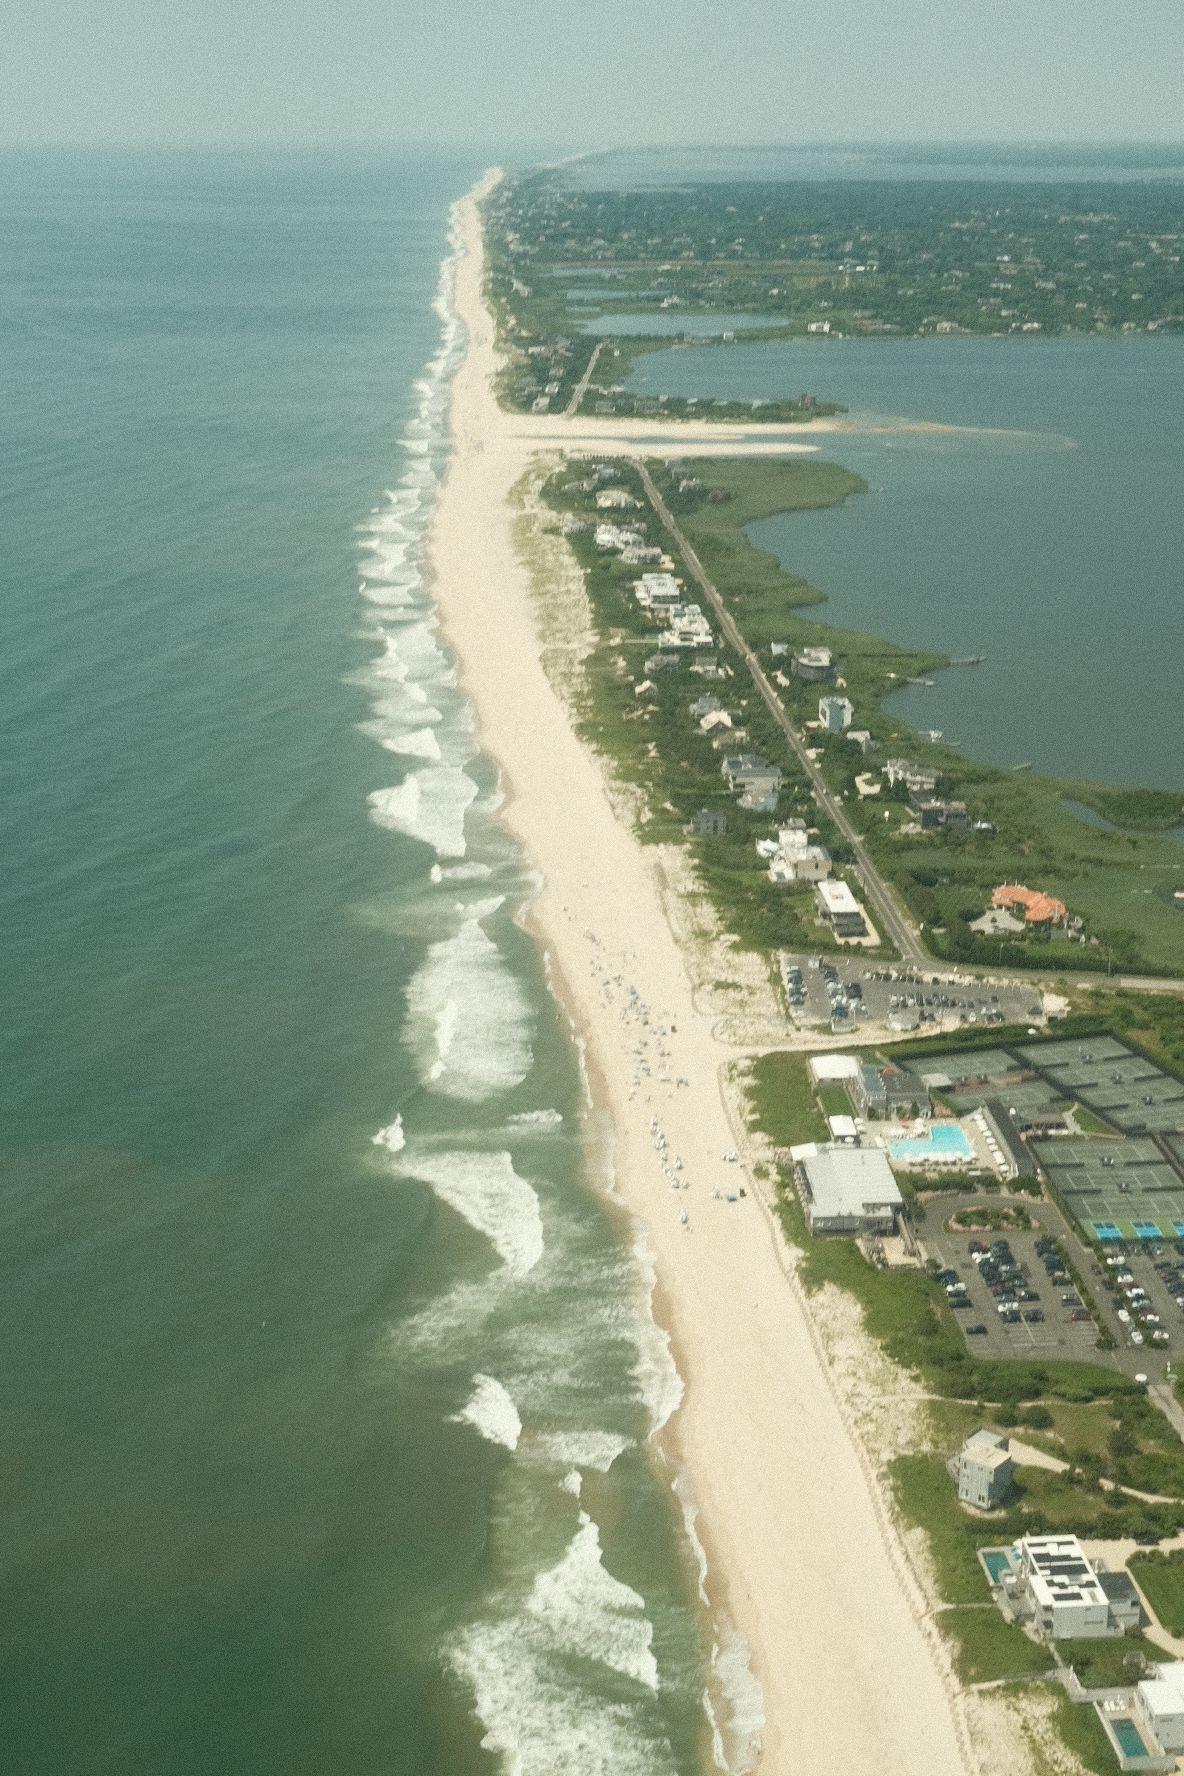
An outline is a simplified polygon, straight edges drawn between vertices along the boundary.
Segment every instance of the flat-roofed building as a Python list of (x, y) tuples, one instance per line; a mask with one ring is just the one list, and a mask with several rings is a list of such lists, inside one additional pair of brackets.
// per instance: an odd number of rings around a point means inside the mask
[(896, 1216), (903, 1199), (884, 1153), (847, 1145), (810, 1145), (790, 1150), (800, 1179), (803, 1204), (813, 1234), (892, 1233)]
[(986, 1100), (978, 1112), (990, 1146), (1005, 1179), (1030, 1178), (1035, 1175), (1035, 1164), (1027, 1150), (1004, 1103), (998, 1098)]
[(993, 1509), (1005, 1501), (1011, 1492), (1014, 1476), (1014, 1466), (1008, 1437), (986, 1428), (981, 1428), (967, 1438), (953, 1464), (960, 1502), (981, 1509)]
[(866, 937), (868, 933), (865, 915), (848, 884), (840, 880), (822, 880), (817, 885), (815, 892), (820, 915), (838, 937)]
[(1027, 1600), (1036, 1626), (1047, 1639), (1096, 1638), (1119, 1635), (1139, 1625), (1143, 1617), (1138, 1593), (1128, 1575), (1100, 1570), (1087, 1558), (1078, 1539), (1070, 1534), (1022, 1537), (1012, 1550), (1018, 1588)]
[(871, 1113), (881, 1116), (909, 1114), (915, 1105), (918, 1110), (926, 1110), (930, 1103), (929, 1091), (919, 1077), (906, 1069), (890, 1064), (881, 1065), (863, 1064), (851, 1085), (857, 1109), (865, 1116)]
[(833, 733), (843, 732), (850, 728), (854, 717), (854, 707), (851, 701), (843, 696), (828, 696), (820, 699), (818, 707), (820, 725), (826, 732)]
[(1158, 1664), (1155, 1677), (1145, 1679), (1136, 1686), (1136, 1710), (1142, 1724), (1150, 1730), (1151, 1735), (1166, 1754), (1184, 1753), (1184, 1661)]

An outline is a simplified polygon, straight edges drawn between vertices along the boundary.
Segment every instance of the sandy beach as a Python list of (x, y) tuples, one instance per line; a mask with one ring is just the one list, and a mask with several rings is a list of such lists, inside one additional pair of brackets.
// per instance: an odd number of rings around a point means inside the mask
[(541, 662), (529, 577), (516, 552), (510, 496), (535, 451), (650, 443), (672, 450), (803, 450), (820, 428), (678, 427), (677, 446), (652, 427), (503, 415), (491, 394), (495, 357), (492, 320), (482, 301), (480, 218), (472, 196), (459, 209), (462, 245), (454, 297), (470, 343), (452, 390), (453, 455), (434, 520), (429, 554), (442, 621), (479, 719), (482, 743), (504, 773), (505, 818), (542, 877), (530, 918), (587, 1052), (592, 1095), (615, 1129), (616, 1189), (646, 1233), (656, 1267), (660, 1313), (673, 1339), (686, 1396), (671, 1425), (710, 1563), (712, 1598), (743, 1634), (765, 1699), (761, 1776), (785, 1776), (804, 1767), (854, 1776), (944, 1776), (973, 1769), (955, 1691), (922, 1597), (889, 1522), (870, 1463), (846, 1421), (792, 1271), (793, 1258), (753, 1180), (721, 1156), (739, 1145), (720, 1080), (733, 1055), (697, 1003), (647, 854), (615, 813), (599, 764), (577, 740)]

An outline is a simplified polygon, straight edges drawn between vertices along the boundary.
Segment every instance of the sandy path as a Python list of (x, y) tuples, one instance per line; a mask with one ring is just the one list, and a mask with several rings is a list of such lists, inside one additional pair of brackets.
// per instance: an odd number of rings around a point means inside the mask
[[(938, 1652), (863, 1457), (845, 1427), (796, 1288), (786, 1277), (787, 1254), (751, 1184), (743, 1201), (716, 1200), (715, 1186), (737, 1190), (739, 1167), (720, 1160), (735, 1143), (719, 1084), (728, 1054), (698, 1011), (644, 851), (614, 816), (597, 765), (576, 739), (540, 664), (526, 573), (515, 556), (507, 498), (539, 441), (497, 410), (489, 390), (494, 358), (491, 322), (480, 297), (480, 232), (476, 205), (464, 204), (456, 300), (471, 340), (452, 395), (453, 456), (432, 528), (431, 557), (444, 628), (479, 716), (483, 744), (505, 773), (506, 819), (544, 879), (531, 916), (578, 1029), (587, 1041), (593, 1094), (614, 1119), (618, 1190), (647, 1230), (687, 1396), (673, 1426), (690, 1479), (716, 1587), (724, 1586), (728, 1612), (747, 1637), (766, 1701), (762, 1776), (810, 1769), (859, 1776), (951, 1776), (970, 1767)], [(653, 1144), (649, 1119), (656, 1113), (691, 1185), (673, 1193)], [(631, 1046), (645, 1037), (652, 1073), (640, 1075)], [(657, 1058), (656, 1027), (667, 1027), (668, 1067)], [(630, 983), (650, 1008), (646, 1027), (628, 995)]]

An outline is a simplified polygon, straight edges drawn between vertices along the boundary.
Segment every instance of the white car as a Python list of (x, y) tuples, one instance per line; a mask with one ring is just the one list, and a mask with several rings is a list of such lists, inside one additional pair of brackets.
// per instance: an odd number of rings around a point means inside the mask
[(1142, 1346), (1144, 1342), (1144, 1337), (1142, 1333), (1137, 1331), (1132, 1331), (1130, 1336), (1132, 1344), (1138, 1346)]
[(1131, 1322), (1131, 1314), (1124, 1309), (1119, 1309), (1117, 1312), (1117, 1318), (1124, 1324), (1129, 1325)]

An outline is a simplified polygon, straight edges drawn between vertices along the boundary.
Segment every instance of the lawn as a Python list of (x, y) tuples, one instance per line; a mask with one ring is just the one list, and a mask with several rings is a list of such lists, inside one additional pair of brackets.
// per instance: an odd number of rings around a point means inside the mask
[(1048, 1649), (1030, 1639), (1019, 1626), (1006, 1621), (992, 1604), (985, 1607), (941, 1610), (936, 1617), (940, 1629), (953, 1642), (955, 1668), (962, 1683), (973, 1684), (1038, 1675), (1051, 1670), (1054, 1661)]
[(1176, 1551), (1168, 1554), (1153, 1552), (1133, 1556), (1130, 1562), (1130, 1571), (1144, 1593), (1154, 1613), (1164, 1628), (1174, 1635), (1184, 1635), (1184, 1552)]

